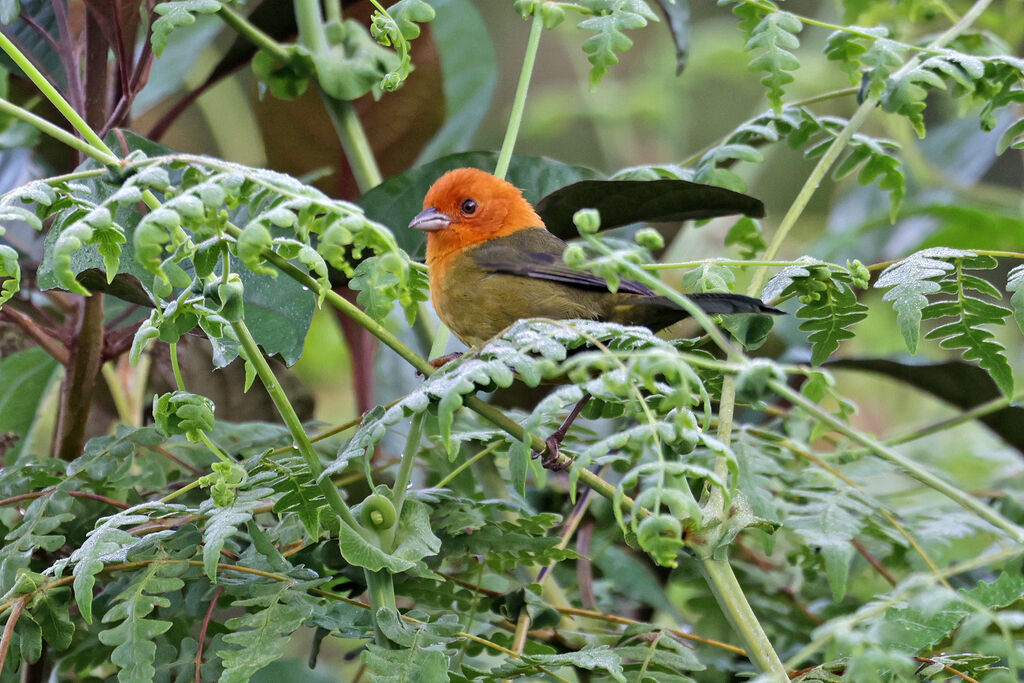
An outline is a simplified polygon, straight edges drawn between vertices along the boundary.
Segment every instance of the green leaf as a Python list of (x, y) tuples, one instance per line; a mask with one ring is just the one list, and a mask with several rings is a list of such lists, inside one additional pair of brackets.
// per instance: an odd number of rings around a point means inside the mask
[(100, 642), (109, 646), (115, 646), (110, 658), (112, 663), (119, 667), (118, 680), (122, 683), (147, 683), (153, 680), (155, 672), (154, 664), (157, 648), (155, 639), (172, 627), (172, 622), (159, 619), (146, 618), (157, 608), (168, 608), (172, 603), (164, 594), (180, 590), (185, 584), (177, 575), (185, 569), (182, 565), (155, 563), (137, 573), (126, 589), (114, 598), (114, 603), (101, 619), (103, 623), (121, 622), (116, 626), (100, 632), (98, 636)]
[(203, 531), (203, 563), (205, 572), (212, 582), (217, 582), (217, 566), (221, 558), (221, 551), (227, 541), (242, 530), (244, 524), (253, 518), (253, 511), (262, 505), (265, 498), (270, 491), (264, 487), (242, 492), (230, 506), (223, 507), (207, 504), (207, 516)]
[(6, 456), (8, 463), (16, 463), (26, 444), (24, 440), (29, 434), (40, 412), (40, 404), (48, 388), (53, 381), (57, 364), (56, 360), (40, 348), (36, 347), (9, 354), (0, 360), (0, 430), (0, 434), (10, 433), (22, 438), (7, 449)]
[(916, 353), (920, 337), (920, 326), (922, 318), (922, 311), (928, 302), (927, 295), (939, 292), (942, 286), (935, 280), (946, 275), (955, 269), (954, 265), (942, 259), (949, 259), (970, 256), (970, 252), (948, 249), (939, 247), (920, 251), (886, 268), (880, 275), (875, 284), (875, 288), (891, 288), (883, 296), (883, 301), (891, 301), (897, 314), (897, 320), (908, 349), (912, 353)]
[(983, 609), (994, 610), (1007, 606), (1021, 599), (1024, 594), (1024, 578), (1018, 573), (1002, 572), (995, 581), (988, 583), (981, 581), (974, 588), (959, 590), (956, 595), (930, 593), (904, 607), (896, 607), (887, 611), (877, 636), (891, 648), (909, 653), (916, 653), (926, 650), (948, 636), (970, 615), (975, 613), (975, 603)]
[(623, 671), (621, 659), (618, 653), (607, 646), (593, 648), (586, 648), (572, 652), (561, 654), (523, 654), (521, 659), (509, 661), (495, 669), (492, 673), (498, 676), (509, 676), (515, 674), (539, 674), (539, 666), (550, 669), (566, 666), (592, 671), (602, 671), (620, 683), (626, 683), (626, 678)]
[(399, 649), (389, 649), (370, 642), (362, 657), (371, 681), (378, 683), (403, 683), (415, 681), (419, 683), (447, 683), (450, 679), (448, 674), (449, 660), (442, 645), (412, 646)]
[(759, 51), (758, 55), (750, 63), (749, 70), (767, 72), (760, 82), (768, 88), (768, 97), (773, 109), (778, 113), (782, 110), (784, 86), (795, 79), (791, 73), (800, 67), (800, 62), (790, 51), (798, 48), (800, 44), (796, 34), (802, 30), (802, 22), (789, 12), (775, 11), (766, 15), (754, 28), (744, 50), (748, 52)]
[(91, 531), (79, 547), (67, 558), (56, 563), (56, 573), (58, 577), (66, 565), (73, 564), (73, 587), (76, 602), (83, 618), (88, 623), (92, 623), (93, 588), (95, 584), (95, 577), (104, 567), (107, 561), (123, 558), (128, 548), (140, 541), (137, 537), (121, 529), (121, 527), (137, 525), (151, 520), (151, 516), (169, 512), (181, 513), (183, 508), (156, 502), (141, 504), (100, 520), (100, 524)]
[(217, 12), (224, 3), (219, 0), (167, 0), (157, 4), (154, 10), (160, 17), (153, 23), (151, 40), (154, 54), (160, 56), (167, 45), (169, 36), (175, 29), (192, 24), (196, 21), (196, 14), (212, 14)]
[(414, 500), (407, 500), (403, 506), (396, 534), (397, 545), (393, 552), (387, 552), (372, 544), (356, 531), (347, 525), (342, 523), (339, 535), (341, 554), (349, 564), (373, 571), (387, 570), (393, 574), (413, 568), (423, 558), (437, 554), (442, 542), (433, 533), (430, 526), (429, 509), (426, 505)]
[(757, 218), (764, 216), (764, 204), (758, 199), (724, 188), (681, 180), (583, 180), (561, 188), (547, 195), (537, 203), (535, 208), (549, 230), (563, 239), (570, 239), (578, 234), (571, 217), (580, 209), (589, 208), (599, 210), (602, 231), (636, 222), (653, 221), (671, 222), (740, 214)]
[(1012, 292), (1010, 300), (1013, 310), (1013, 315), (1020, 329), (1024, 334), (1024, 265), (1019, 265), (1009, 271), (1007, 285), (1007, 291)]
[(616, 53), (629, 50), (634, 43), (623, 31), (641, 28), (647, 25), (647, 21), (658, 21), (657, 17), (643, 0), (580, 0), (579, 5), (584, 13), (592, 16), (579, 22), (578, 28), (595, 33), (583, 42), (583, 50), (592, 65), (589, 78), (591, 87), (596, 87), (604, 77), (609, 67), (618, 63), (619, 59)]
[(670, 32), (675, 50), (676, 76), (681, 75), (685, 68), (689, 57), (691, 25), (691, 10), (689, 0), (657, 0), (657, 3), (667, 20), (667, 26)]
[(21, 278), (21, 270), (18, 261), (18, 253), (13, 249), (5, 245), (0, 245), (0, 308), (7, 301), (11, 299), (20, 290)]
[(69, 614), (69, 603), (57, 600), (44, 594), (34, 605), (32, 609), (32, 616), (41, 629), (42, 635), (48, 646), (52, 647), (58, 651), (63, 651), (71, 645), (75, 632), (75, 626)]
[(842, 600), (846, 592), (849, 575), (849, 567), (854, 551), (850, 542), (862, 529), (871, 511), (864, 503), (838, 490), (832, 489), (817, 490), (807, 489), (790, 491), (786, 497), (790, 499), (784, 525), (799, 535), (807, 545), (820, 552), (824, 560), (826, 574), (833, 598), (837, 602)]
[(302, 587), (286, 583), (275, 582), (271, 584), (251, 585), (252, 597), (236, 600), (231, 604), (235, 607), (253, 607), (258, 608), (242, 616), (226, 620), (226, 626), (232, 631), (223, 637), (223, 642), (238, 647), (218, 649), (216, 654), (221, 657), (224, 668), (220, 681), (224, 683), (247, 683), (253, 674), (282, 656), (288, 647), (290, 641), (287, 637), (299, 628), (312, 614), (316, 604), (314, 600), (303, 593)]

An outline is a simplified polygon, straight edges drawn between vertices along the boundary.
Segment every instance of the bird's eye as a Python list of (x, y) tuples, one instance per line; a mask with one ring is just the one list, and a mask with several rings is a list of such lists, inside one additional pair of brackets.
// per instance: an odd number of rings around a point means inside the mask
[(477, 205), (476, 201), (470, 198), (467, 198), (461, 203), (460, 208), (461, 213), (468, 216), (474, 214), (477, 209)]

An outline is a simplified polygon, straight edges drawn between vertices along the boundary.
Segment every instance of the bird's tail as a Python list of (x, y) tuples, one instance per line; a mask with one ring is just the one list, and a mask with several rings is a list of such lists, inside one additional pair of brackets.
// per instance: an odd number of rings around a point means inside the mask
[(705, 312), (712, 314), (763, 314), (780, 315), (785, 313), (781, 310), (768, 305), (756, 298), (739, 294), (725, 293), (694, 293), (686, 295)]
[[(626, 324), (642, 324), (656, 331), (670, 326), (679, 321), (689, 317), (689, 313), (675, 302), (665, 296), (645, 296), (638, 295), (629, 297), (619, 311), (614, 312), (609, 320)], [(728, 293), (695, 293), (686, 295), (705, 312), (711, 314), (764, 314), (779, 315), (785, 312), (764, 303), (759, 299), (743, 295)]]

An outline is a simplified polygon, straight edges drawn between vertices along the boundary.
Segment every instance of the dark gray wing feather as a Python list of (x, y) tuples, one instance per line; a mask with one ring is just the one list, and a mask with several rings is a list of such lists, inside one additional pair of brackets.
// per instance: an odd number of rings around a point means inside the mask
[[(531, 229), (517, 232), (507, 236), (490, 240), (472, 248), (469, 255), (473, 262), (484, 271), (554, 281), (586, 289), (609, 291), (606, 280), (589, 272), (572, 269), (562, 261), (562, 253), (567, 245), (558, 237), (542, 229)], [(618, 291), (653, 297), (654, 292), (639, 282), (622, 279)]]

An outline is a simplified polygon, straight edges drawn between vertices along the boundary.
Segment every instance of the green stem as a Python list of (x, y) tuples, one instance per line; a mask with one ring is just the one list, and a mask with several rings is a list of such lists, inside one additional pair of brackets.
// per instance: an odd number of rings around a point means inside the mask
[[(321, 97), (346, 156), (360, 192), (364, 193), (381, 183), (383, 179), (368, 139), (351, 102), (337, 99), (327, 95), (321, 88)], [(315, 0), (295, 0), (295, 12), (298, 28), (299, 42), (309, 50), (314, 56), (326, 53), (328, 45), (319, 3)], [(329, 15), (335, 11), (328, 2)]]
[(329, 478), (320, 478), (323, 468), (299, 418), (272, 370), (244, 322), (239, 320), (231, 323), (232, 328), (245, 352), (246, 358), (255, 368), (260, 379), (291, 434), (301, 455), (314, 476), (328, 503), (344, 522), (362, 535), (366, 530), (360, 525)]
[[(884, 441), (884, 445), (891, 446), (907, 443), (960, 425), (1005, 408), (1014, 403), (1024, 400), (1024, 391), (1012, 397), (1000, 396), (980, 404), (966, 411), (946, 419), (937, 421), (925, 426)], [(857, 451), (852, 451), (850, 455), (860, 454), (868, 451), (868, 448)]]
[(648, 263), (641, 266), (644, 270), (653, 271), (698, 267), (712, 265), (731, 267), (749, 267), (758, 266), (784, 268), (785, 267), (806, 265), (806, 261), (760, 261), (754, 260), (750, 261), (729, 259), (709, 258), (694, 261), (661, 263)]
[(114, 403), (118, 418), (122, 423), (132, 425), (137, 424), (133, 421), (132, 408), (132, 402), (128, 397), (120, 381), (113, 361), (107, 361), (102, 366), (101, 371), (109, 392)]
[[(867, 96), (838, 135), (812, 171), (798, 195), (783, 218), (764, 255), (764, 260), (773, 260), (789, 232), (796, 223), (812, 196), (826, 176), (832, 165), (839, 157), (854, 134), (863, 124), (880, 100), (882, 93)], [(970, 10), (953, 26), (936, 39), (925, 49), (931, 51), (941, 48), (968, 28), (992, 1), (990, 0), (977, 0)], [(890, 81), (897, 82), (920, 64), (920, 57), (914, 57), (893, 74)], [(767, 273), (767, 268), (761, 267), (756, 271), (748, 289), (749, 294), (754, 295), (760, 290)]]
[(318, 0), (295, 0), (294, 8), (298, 32), (299, 43), (306, 47), (312, 54), (316, 55), (324, 52), (328, 47)]
[(162, 503), (166, 503), (200, 486), (203, 484), (203, 478), (199, 478), (191, 482), (187, 485), (161, 498), (158, 502)]
[(338, 22), (342, 21), (342, 15), (341, 0), (324, 0), (324, 6), (326, 19), (331, 22)]
[(700, 562), (701, 571), (728, 620), (739, 637), (750, 661), (763, 673), (769, 674), (778, 682), (788, 681), (786, 669), (767, 638), (747, 600), (731, 567), (727, 560), (708, 557)]
[(507, 128), (494, 173), (498, 177), (504, 179), (507, 173), (518, 134), (520, 128), (528, 90), (537, 54), (543, 23), (541, 12), (542, 2), (537, 2), (517, 87), (515, 94)]
[[(734, 378), (729, 375), (724, 375), (719, 404), (719, 408), (717, 432), (718, 439), (726, 446), (730, 445), (735, 403), (735, 397)], [(714, 521), (724, 522), (726, 518), (725, 499), (724, 491), (714, 486), (709, 486), (708, 503), (705, 506), (705, 520)], [(728, 459), (722, 456), (717, 456), (714, 465), (714, 473), (724, 481), (728, 481)]]
[(443, 479), (434, 486), (434, 488), (444, 488), (460, 474), (479, 460), (493, 452), (497, 447), (503, 443), (502, 441), (495, 441), (468, 459), (446, 475)]
[(61, 95), (39, 70), (21, 52), (6, 36), (0, 33), (0, 47), (22, 70), (48, 100), (82, 136), (92, 147), (106, 154), (111, 161), (100, 161), (108, 165), (115, 165), (119, 163), (118, 158), (88, 124)]
[(392, 502), (395, 509), (396, 523), (393, 529), (397, 534), (398, 527), (397, 520), (401, 518), (401, 514), (408, 489), (419, 445), (422, 425), (425, 413), (418, 413), (413, 417), (402, 458), (392, 491)]
[(903, 469), (908, 475), (927, 486), (939, 492), (992, 525), (1004, 531), (1019, 543), (1024, 543), (1024, 530), (994, 510), (977, 499), (926, 470), (917, 463), (854, 429), (837, 418), (782, 382), (772, 379), (768, 385), (781, 397), (800, 407), (821, 422), (867, 448), (877, 456)]
[(321, 91), (322, 98), (333, 124), (361, 193), (365, 193), (381, 183), (383, 179), (365, 131), (351, 102), (334, 99)]
[(108, 166), (119, 165), (119, 158), (103, 150), (92, 145), (45, 119), (4, 99), (0, 99), (0, 112), (11, 116), (27, 123), (64, 144)]
[(177, 351), (177, 343), (172, 341), (169, 345), (169, 352), (173, 374), (178, 391), (186, 392), (187, 391), (181, 371)]
[(278, 61), (286, 63), (292, 60), (292, 56), (285, 47), (276, 41), (269, 35), (265, 33), (239, 13), (230, 7), (222, 4), (217, 13), (225, 23), (235, 30), (239, 35), (257, 47), (273, 55)]
[(206, 433), (200, 430), (199, 433), (201, 440), (214, 455), (223, 462), (230, 464), (234, 464), (234, 461), (222, 450), (211, 441)]
[(367, 569), (364, 572), (367, 584), (367, 593), (371, 607), (371, 617), (374, 624), (375, 640), (378, 646), (390, 649), (394, 647), (391, 642), (379, 627), (377, 617), (377, 611), (381, 608), (387, 608), (398, 614), (394, 585), (391, 575), (384, 570), (374, 572)]

